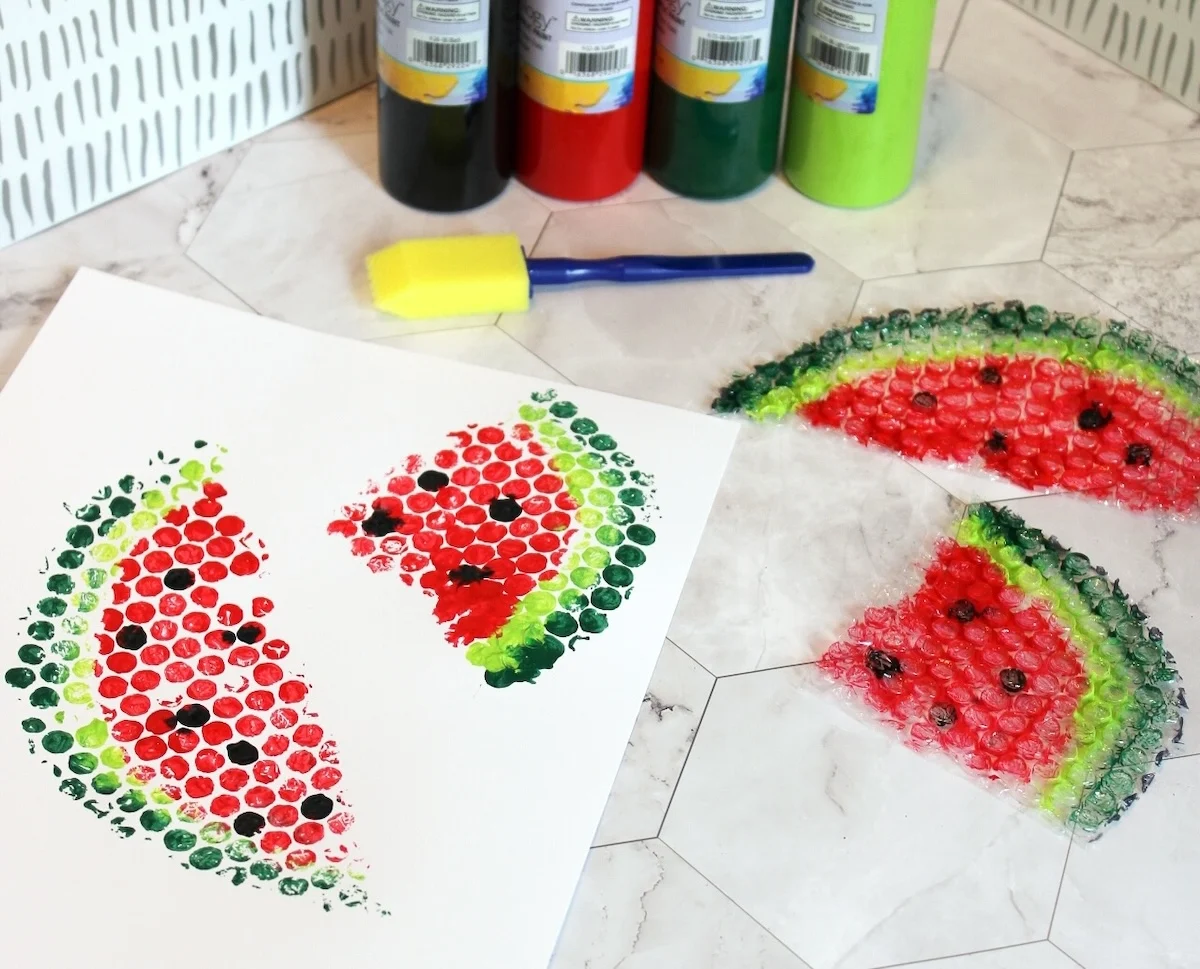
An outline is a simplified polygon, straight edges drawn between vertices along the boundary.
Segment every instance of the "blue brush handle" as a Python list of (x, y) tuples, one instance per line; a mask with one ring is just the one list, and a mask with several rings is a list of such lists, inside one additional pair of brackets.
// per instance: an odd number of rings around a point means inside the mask
[(623, 256), (604, 259), (534, 258), (526, 260), (531, 288), (595, 281), (616, 282), (651, 282), (668, 280), (796, 274), (808, 273), (815, 266), (812, 257), (804, 253), (767, 253), (712, 256)]

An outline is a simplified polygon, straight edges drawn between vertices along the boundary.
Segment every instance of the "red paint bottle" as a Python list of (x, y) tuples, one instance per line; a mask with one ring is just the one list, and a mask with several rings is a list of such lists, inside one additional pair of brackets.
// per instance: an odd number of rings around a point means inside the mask
[(610, 196), (631, 185), (642, 167), (648, 97), (654, 0), (521, 0), (518, 113), (517, 177), (530, 188), (542, 194), (570, 201), (590, 201)]

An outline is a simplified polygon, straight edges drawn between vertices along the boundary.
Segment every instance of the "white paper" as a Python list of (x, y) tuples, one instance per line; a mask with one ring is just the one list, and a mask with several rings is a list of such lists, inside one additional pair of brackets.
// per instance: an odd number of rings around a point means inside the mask
[(344, 790), (358, 819), (350, 832), (370, 867), (363, 885), (373, 905), (324, 911), (313, 893), (298, 899), (187, 868), (141, 831), (124, 841), (58, 788), (47, 766), (28, 752), (19, 721), (30, 714), (26, 692), (3, 686), (0, 762), (3, 778), (0, 910), (7, 964), (48, 969), (126, 967), (132, 960), (207, 960), (226, 969), (330, 965), (526, 969), (547, 964), (732, 446), (736, 428), (731, 423), (572, 387), (557, 390), (603, 424), (656, 480), (657, 537), (629, 600), (613, 613), (608, 631), (576, 646), (534, 682), (494, 690), (446, 639), (426, 596), (386, 575), (372, 575), (325, 526), (365, 485), (413, 452), (431, 456), (460, 425), (508, 420), (541, 382), (315, 334), (87, 270), (76, 278), (0, 397), (1, 501), (7, 520), (0, 560), (0, 612), (9, 626), (4, 667), (14, 666), (29, 608), (45, 594), (44, 560), (74, 522), (69, 510), (162, 450), (184, 452), (197, 437), (225, 445), (227, 506), (243, 517), (271, 552), (262, 572), (238, 584), (275, 601), (267, 628), (292, 644), (285, 664), (301, 665), (323, 728), (339, 741)]

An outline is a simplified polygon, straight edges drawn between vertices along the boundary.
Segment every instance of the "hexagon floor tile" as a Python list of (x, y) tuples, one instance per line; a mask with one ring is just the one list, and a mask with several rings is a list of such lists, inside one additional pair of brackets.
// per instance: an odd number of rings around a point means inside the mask
[(994, 264), (1039, 259), (1053, 215), (1070, 151), (951, 77), (931, 72), (917, 175), (908, 192), (890, 205), (859, 211), (829, 208), (805, 198), (778, 179), (747, 200), (748, 204), (796, 232), (860, 277), (869, 278), (966, 266)]
[(882, 728), (859, 721), (825, 688), (816, 668), (809, 666), (719, 679), (660, 838), (814, 969), (868, 969), (1045, 939), (1068, 847), (1067, 839), (1041, 820), (984, 789), (947, 762), (908, 750)]
[(1075, 149), (1146, 143), (1200, 136), (1197, 114), (1155, 87), (1003, 0), (971, 0), (963, 15), (943, 69), (1049, 136)]
[(1045, 261), (1131, 318), (1186, 351), (1200, 352), (1200, 207), (1200, 140), (1179, 143), (1077, 152), (1074, 156), (1045, 252)]

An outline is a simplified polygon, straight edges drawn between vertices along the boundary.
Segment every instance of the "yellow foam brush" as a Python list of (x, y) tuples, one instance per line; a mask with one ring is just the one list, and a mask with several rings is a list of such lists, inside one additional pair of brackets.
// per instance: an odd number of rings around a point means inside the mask
[(535, 288), (596, 281), (623, 283), (687, 279), (808, 273), (814, 266), (811, 256), (798, 252), (704, 256), (620, 256), (602, 259), (526, 258), (517, 235), (450, 237), (401, 241), (367, 257), (367, 267), (374, 305), (381, 310), (406, 319), (525, 312)]

